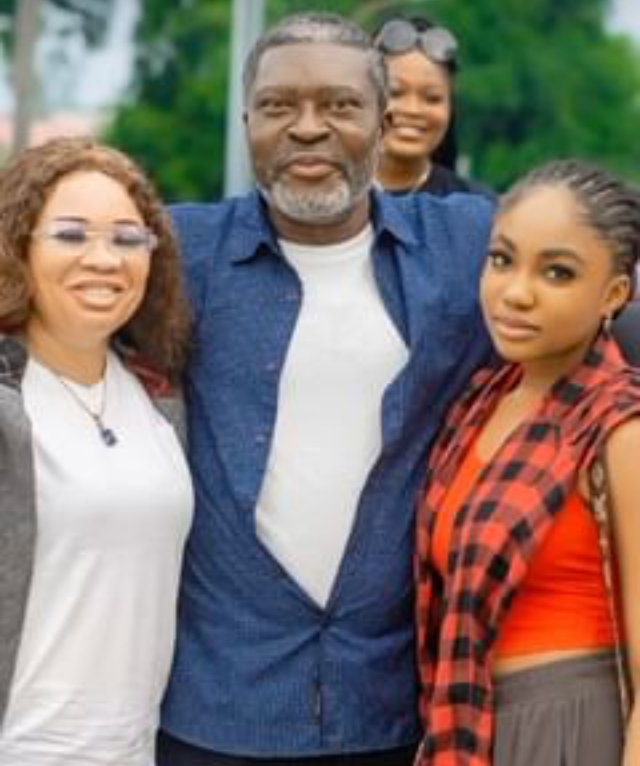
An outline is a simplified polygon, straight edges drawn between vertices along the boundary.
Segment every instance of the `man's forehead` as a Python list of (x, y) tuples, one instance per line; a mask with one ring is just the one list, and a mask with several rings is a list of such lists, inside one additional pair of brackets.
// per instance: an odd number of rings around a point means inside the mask
[(332, 43), (303, 42), (282, 45), (268, 49), (263, 55), (260, 61), (254, 85), (257, 89), (280, 86), (315, 85), (320, 87), (353, 85), (360, 88), (366, 78), (369, 64), (366, 51), (353, 47)]

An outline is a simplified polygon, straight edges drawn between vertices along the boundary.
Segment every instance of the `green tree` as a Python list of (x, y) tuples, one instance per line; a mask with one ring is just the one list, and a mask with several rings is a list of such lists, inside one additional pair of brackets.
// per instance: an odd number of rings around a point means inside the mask
[(605, 27), (606, 2), (602, 0), (535, 0), (483, 0), (479, 3), (463, 4), (448, 0), (434, 0), (433, 7), (439, 19), (451, 25), (460, 38), (463, 57), (463, 69), (460, 79), (460, 97), (462, 145), (471, 157), (474, 171), (500, 188), (534, 165), (549, 158), (564, 155), (578, 155), (593, 158), (624, 174), (640, 178), (640, 58), (630, 39), (609, 34)]
[[(186, 198), (212, 199), (222, 195), (224, 162), (231, 0), (145, 0), (142, 6), (143, 16), (137, 35), (138, 51), (133, 84), (127, 101), (118, 112), (105, 138), (134, 156), (144, 165), (167, 199)], [(268, 22), (272, 22), (286, 13), (309, 9), (314, 3), (271, 0), (267, 7)], [(369, 3), (356, 0), (337, 0), (314, 6), (348, 15)]]
[[(288, 13), (317, 8), (349, 15), (371, 31), (391, 13), (426, 13), (453, 28), (460, 40), (463, 64), (457, 85), (461, 151), (468, 156), (474, 175), (500, 189), (539, 161), (555, 156), (573, 154), (591, 157), (626, 174), (640, 178), (640, 55), (629, 39), (608, 34), (605, 28), (606, 0), (482, 0), (473, 3), (456, 0), (402, 1), (384, 0), (269, 0), (267, 8), (269, 24)], [(139, 51), (135, 79), (129, 101), (118, 114), (107, 137), (144, 162), (168, 198), (188, 197), (211, 198), (221, 194), (222, 183), (230, 14), (230, 0), (145, 0), (138, 38)]]
[(105, 138), (129, 152), (143, 164), (168, 199), (180, 197), (214, 198), (221, 193), (223, 181), (225, 113), (229, 42), (230, 0), (144, 0), (142, 21), (137, 33), (138, 50), (134, 80), (128, 101), (119, 111)]

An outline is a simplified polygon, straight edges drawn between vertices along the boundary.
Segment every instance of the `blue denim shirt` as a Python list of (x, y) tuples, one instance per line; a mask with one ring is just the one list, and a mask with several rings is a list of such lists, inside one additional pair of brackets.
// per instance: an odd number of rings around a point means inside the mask
[(478, 278), (488, 236), (490, 205), (478, 195), (455, 195), (443, 200), (420, 194), (400, 199), (373, 192), (374, 272), (385, 307), (409, 348), (409, 362), (384, 393), (382, 405), (383, 448), (361, 492), (353, 529), (326, 609), (317, 606), (257, 540), (255, 510), (274, 430), (279, 380), (302, 300), (298, 276), (283, 258), (261, 199), (255, 194), (214, 205), (176, 205), (172, 213), (186, 263), (187, 280), (196, 318), (195, 349), (186, 384), (191, 463), (196, 488), (196, 513), (185, 561), (175, 662), (163, 710), (163, 728), (180, 739), (211, 750), (256, 757), (296, 757), (343, 752), (384, 750), (416, 742), (419, 736), (414, 638), (412, 566), (414, 542), (414, 510), (423, 482), (426, 451), (446, 407), (490, 349), (477, 306)]

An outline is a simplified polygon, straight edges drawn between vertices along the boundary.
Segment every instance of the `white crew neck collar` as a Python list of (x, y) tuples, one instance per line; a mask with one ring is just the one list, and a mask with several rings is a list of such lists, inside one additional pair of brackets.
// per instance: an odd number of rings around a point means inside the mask
[(369, 223), (354, 236), (340, 242), (324, 245), (306, 244), (280, 239), (280, 245), (286, 258), (296, 262), (303, 262), (312, 261), (326, 264), (348, 260), (367, 250), (373, 240), (373, 226)]

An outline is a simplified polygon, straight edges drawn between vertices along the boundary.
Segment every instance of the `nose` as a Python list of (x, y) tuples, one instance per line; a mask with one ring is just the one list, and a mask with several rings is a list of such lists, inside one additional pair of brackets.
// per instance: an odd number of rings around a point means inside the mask
[(326, 120), (320, 109), (314, 104), (307, 103), (301, 105), (294, 119), (289, 128), (289, 135), (296, 140), (306, 143), (314, 142), (326, 137), (329, 130)]
[(83, 254), (83, 261), (85, 265), (98, 270), (107, 271), (121, 267), (122, 261), (122, 257), (109, 243), (106, 236), (96, 235), (90, 239)]
[(535, 293), (534, 286), (530, 277), (527, 273), (521, 273), (512, 274), (504, 287), (503, 294), (504, 301), (509, 305), (518, 308), (524, 309), (529, 308), (535, 304)]

